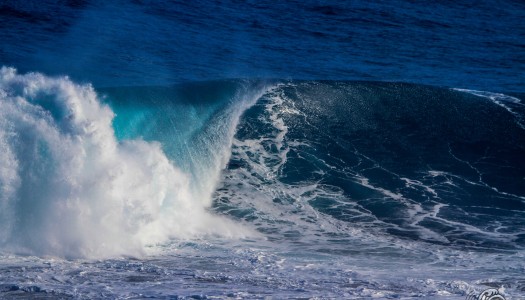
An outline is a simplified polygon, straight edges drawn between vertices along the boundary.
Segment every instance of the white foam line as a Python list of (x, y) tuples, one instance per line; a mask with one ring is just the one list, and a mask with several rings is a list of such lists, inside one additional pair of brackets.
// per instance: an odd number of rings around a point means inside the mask
[[(395, 193), (391, 191), (381, 188), (376, 187), (370, 184), (368, 179), (363, 177), (357, 177), (361, 184), (364, 186), (377, 191), (383, 194), (388, 197), (402, 202), (407, 206), (408, 220), (410, 225), (417, 227), (419, 231), (427, 237), (436, 240), (444, 242), (448, 242), (448, 240), (431, 230), (425, 227), (418, 226), (417, 224), (423, 220), (426, 217), (430, 215), (433, 216), (438, 214), (439, 209), (445, 205), (441, 204), (437, 204), (431, 212), (425, 213), (423, 209), (419, 203), (414, 203), (409, 200), (399, 193)], [(394, 225), (393, 223), (388, 225)]]
[(431, 171), (428, 171), (429, 176), (433, 177), (433, 178), (441, 176), (446, 178), (446, 182), (443, 183), (449, 185), (456, 187), (457, 188), (459, 188), (452, 180), (447, 177), (448, 176), (453, 175), (448, 173), (447, 172), (434, 170), (429, 170)]
[[(440, 203), (436, 204), (430, 212), (425, 212), (419, 203), (415, 203), (400, 193), (395, 193), (385, 189), (376, 187), (370, 184), (367, 178), (360, 176), (356, 176), (362, 185), (380, 192), (386, 196), (390, 197), (396, 200), (399, 200), (407, 206), (408, 218), (410, 225), (417, 227), (420, 232), (428, 238), (429, 238), (443, 242), (449, 242), (448, 239), (429, 229), (418, 225), (416, 225), (428, 216), (435, 217), (439, 212), (441, 208), (448, 205)], [(423, 187), (428, 192), (432, 194), (435, 198), (439, 198), (437, 192), (431, 188), (418, 181), (399, 176), (399, 175), (386, 169), (379, 165), (372, 159), (364, 155), (357, 153), (375, 164), (374, 168), (379, 168), (405, 182), (407, 188), (408, 187), (413, 188), (412, 185)]]
[(436, 198), (438, 198), (438, 195), (436, 191), (435, 190), (419, 181), (410, 179), (405, 177), (401, 177), (400, 179), (404, 181), (405, 181), (406, 187), (415, 189), (414, 188), (413, 186), (417, 186), (422, 188), (427, 192), (431, 194)]
[(386, 196), (396, 200), (404, 200), (403, 203), (407, 200), (402, 194), (393, 192), (379, 187), (374, 186), (370, 183), (368, 178), (361, 176), (357, 175), (356, 178), (359, 182), (362, 185), (368, 188), (379, 192)]
[[(455, 183), (454, 185), (452, 181), (450, 181), (447, 176), (453, 177), (475, 186), (481, 186), (490, 189), (499, 194), (503, 195), (517, 198), (523, 200), (525, 200), (525, 196), (522, 196), (514, 194), (501, 191), (498, 188), (491, 186), (480, 179), (479, 178), (480, 182), (475, 182), (454, 174), (442, 171), (437, 171), (433, 170), (428, 172), (430, 176), (435, 177), (442, 176), (448, 179), (449, 181), (445, 183), (449, 183), (454, 186), (459, 188)], [(478, 173), (479, 175), (479, 171), (478, 170), (474, 168)]]
[(432, 194), (435, 198), (439, 198), (437, 192), (433, 189), (419, 181), (410, 179), (405, 177), (401, 177), (400, 175), (385, 168), (379, 165), (379, 164), (369, 157), (356, 151), (355, 152), (356, 156), (361, 156), (375, 164), (374, 165), (374, 166), (370, 168), (364, 169), (365, 170), (376, 168), (380, 169), (392, 175), (405, 182), (405, 186), (409, 188), (415, 188), (412, 186), (419, 186), (425, 189), (428, 193)]
[(482, 177), (483, 173), (481, 172), (470, 163), (469, 161), (463, 160), (459, 158), (454, 154), (453, 155), (452, 149), (450, 143), (448, 145), (449, 150), (449, 154), (455, 159), (458, 161), (467, 165), (478, 174), (478, 180), (480, 183), (484, 183)]
[[(396, 200), (400, 200), (408, 206), (410, 207), (409, 216), (409, 220), (412, 220), (410, 224), (419, 228), (421, 232), (431, 238), (446, 242), (448, 242), (448, 240), (429, 229), (418, 225), (418, 223), (428, 217), (432, 217), (438, 220), (445, 220), (437, 216), (441, 208), (449, 205), (440, 203), (436, 204), (430, 212), (424, 213), (420, 205), (412, 203), (409, 199), (405, 198), (403, 194), (394, 192), (381, 188), (373, 186), (366, 177), (356, 176), (362, 185), (371, 189), (378, 191), (384, 195)], [(478, 174), (479, 178), (479, 182), (474, 182), (453, 174), (441, 171), (437, 171), (433, 170), (428, 172), (432, 177), (443, 176), (448, 180), (444, 183), (457, 187), (452, 180), (448, 179), (448, 176), (457, 178), (471, 184), (485, 187), (491, 189), (500, 194), (508, 196), (513, 196), (525, 200), (525, 197), (520, 196), (499, 191), (498, 189), (489, 185), (482, 181), (482, 173), (469, 162), (460, 159), (454, 155), (449, 147), (450, 154), (457, 160), (466, 164)], [(399, 175), (383, 168), (370, 158), (361, 154), (361, 156), (376, 164), (373, 168), (379, 168), (397, 177), (405, 182), (407, 187), (418, 186), (423, 188), (437, 198), (438, 196), (437, 192), (433, 189), (424, 184), (419, 181), (399, 176)], [(490, 235), (497, 237), (498, 234), (490, 234), (475, 227), (457, 222), (454, 224), (463, 226), (476, 232)], [(515, 236), (515, 234), (504, 234), (507, 236)]]
[(521, 128), (525, 130), (525, 125), (521, 123), (523, 118), (503, 102), (509, 102), (521, 106), (525, 106), (525, 104), (521, 103), (521, 100), (515, 97), (510, 96), (503, 94), (483, 91), (471, 90), (467, 89), (453, 88), (452, 90), (471, 94), (476, 96), (485, 98), (491, 100), (492, 102), (505, 109), (510, 113), (517, 119), (516, 122)]
[(488, 98), (494, 101), (501, 101), (510, 102), (524, 106), (525, 106), (525, 104), (522, 104), (520, 99), (518, 98), (499, 93), (496, 93), (484, 91), (466, 89), (456, 88), (452, 88), (452, 90), (454, 90), (471, 94), (482, 97)]
[[(420, 205), (412, 203), (401, 194), (390, 191), (382, 188), (376, 187), (369, 183), (369, 179), (358, 176), (358, 179), (362, 185), (371, 189), (378, 191), (387, 196), (396, 200), (400, 200), (410, 207), (409, 216), (410, 224), (417, 227), (422, 233), (427, 235), (430, 238), (445, 242), (450, 242), (446, 238), (439, 235), (433, 231), (427, 228), (419, 226), (418, 223), (428, 217), (430, 217), (445, 223), (461, 226), (467, 230), (490, 236), (497, 238), (500, 234), (484, 231), (474, 226), (457, 222), (450, 221), (437, 216), (442, 208), (448, 206), (448, 205), (441, 203), (437, 203), (430, 212), (425, 213)], [(459, 176), (439, 171), (429, 171), (429, 174), (434, 177), (439, 176), (445, 176), (446, 175), (458, 178), (474, 185), (479, 185), (498, 190), (485, 184), (469, 181)], [(402, 178), (408, 185), (420, 183), (420, 182), (411, 180), (407, 178)], [(505, 236), (515, 238), (517, 234), (501, 234)], [(435, 196), (437, 193), (431, 188), (429, 192), (434, 191)], [(505, 194), (507, 193), (499, 192), (501, 194)], [(425, 185), (421, 184), (421, 186), (426, 187)]]
[(517, 236), (521, 234), (521, 232), (509, 234), (510, 233), (505, 233), (493, 232), (485, 231), (477, 227), (467, 224), (454, 221), (435, 216), (434, 218), (443, 222), (444, 223), (461, 227), (466, 231), (477, 233), (484, 235), (489, 236), (497, 240), (505, 240), (501, 238), (504, 237), (502, 236), (509, 237), (512, 239), (516, 239)]
[[(285, 113), (289, 113), (294, 110), (284, 110), (282, 109), (278, 110), (274, 110), (274, 107), (282, 105), (284, 102), (282, 92), (281, 95), (277, 95), (271, 98), (274, 101), (266, 105), (266, 110), (270, 115), (270, 119), (272, 122), (272, 126), (278, 130), (279, 132), (275, 138), (275, 143), (279, 152), (280, 163), (276, 166), (276, 170), (278, 170), (285, 164), (287, 159), (287, 155), (289, 151), (289, 147), (284, 147), (284, 141), (285, 137), (288, 132), (288, 128), (285, 123), (280, 114)], [(283, 152), (280, 150), (284, 148)]]

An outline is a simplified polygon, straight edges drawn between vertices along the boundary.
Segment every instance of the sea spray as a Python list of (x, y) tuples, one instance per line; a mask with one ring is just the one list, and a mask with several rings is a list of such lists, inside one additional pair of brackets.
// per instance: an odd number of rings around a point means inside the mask
[[(114, 114), (109, 106), (101, 103), (92, 86), (76, 84), (66, 77), (51, 78), (35, 72), (20, 76), (15, 69), (3, 67), (0, 72), (0, 206), (0, 241), (2, 248), (21, 253), (70, 257), (105, 257), (119, 255), (140, 255), (148, 244), (164, 242), (173, 237), (184, 238), (205, 234), (240, 235), (247, 233), (225, 219), (210, 215), (205, 208), (211, 201), (199, 199), (211, 195), (196, 195), (192, 177), (174, 166), (164, 153), (159, 143), (140, 139), (117, 140), (112, 125)], [(213, 168), (201, 172), (211, 172), (208, 189), (212, 188), (225, 159), (217, 157)], [(231, 112), (227, 132), (232, 136), (235, 123), (241, 111)], [(232, 137), (222, 137), (226, 141)]]
[(103, 88), (98, 90), (116, 113), (113, 123), (117, 139), (121, 140), (141, 138), (146, 141), (159, 141), (165, 154), (181, 170), (190, 176), (190, 187), (192, 195), (205, 206), (210, 206), (212, 201), (210, 195), (215, 190), (221, 171), (229, 161), (233, 139), (240, 118), (244, 111), (259, 101), (262, 96), (276, 87), (260, 80), (222, 80), (216, 81), (189, 83), (167, 86), (150, 86)]

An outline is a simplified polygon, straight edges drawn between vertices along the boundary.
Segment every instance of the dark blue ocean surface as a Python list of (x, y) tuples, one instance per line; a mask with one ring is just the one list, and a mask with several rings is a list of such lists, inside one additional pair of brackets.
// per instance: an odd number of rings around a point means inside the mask
[(502, 92), (523, 92), (525, 61), (525, 4), (521, 1), (447, 1), (443, 2), (397, 1), (138, 1), (106, 1), (88, 0), (54, 1), (17, 1), (5, 0), (0, 3), (0, 64), (16, 67), (22, 72), (39, 71), (52, 75), (59, 74), (99, 86), (170, 84), (183, 81), (236, 78), (328, 79), (398, 81)]
[(320, 299), (375, 298), (475, 299), (484, 291), (517, 300), (525, 296), (525, 59), (525, 4), (519, 1), (456, 1), (432, 3), (408, 1), (93, 1), (0, 1), (0, 299), (267, 299)]

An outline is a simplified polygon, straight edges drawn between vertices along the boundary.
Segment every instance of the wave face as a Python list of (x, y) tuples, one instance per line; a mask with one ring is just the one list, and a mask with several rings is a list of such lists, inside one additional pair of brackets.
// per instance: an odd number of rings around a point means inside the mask
[[(0, 244), (11, 251), (41, 255), (52, 255), (68, 257), (92, 257), (122, 255), (139, 255), (147, 244), (163, 242), (170, 238), (207, 234), (234, 235), (243, 231), (233, 228), (229, 222), (206, 213), (218, 175), (229, 153), (229, 147), (236, 121), (245, 106), (254, 99), (236, 98), (234, 86), (224, 88), (229, 91), (220, 102), (197, 111), (201, 104), (188, 105), (185, 111), (189, 119), (175, 120), (173, 114), (161, 119), (160, 114), (173, 112), (186, 105), (182, 102), (171, 105), (167, 111), (163, 105), (157, 105), (152, 117), (149, 109), (136, 106), (132, 98), (122, 111), (122, 116), (113, 124), (114, 113), (108, 105), (102, 103), (90, 85), (76, 85), (67, 78), (50, 78), (37, 73), (20, 75), (12, 68), (2, 68), (0, 74), (0, 188), (1, 192), (0, 203)], [(152, 136), (163, 142), (173, 141), (174, 149), (167, 147), (171, 157), (167, 156), (160, 142), (145, 141)], [(169, 126), (184, 123), (187, 130), (177, 135), (178, 128)], [(166, 92), (164, 101), (169, 101), (171, 95)], [(132, 122), (121, 131), (122, 123)], [(134, 90), (127, 90), (136, 95), (141, 95)], [(235, 106), (230, 105), (236, 99)]]
[(294, 238), (311, 242), (321, 236), (348, 236), (348, 227), (378, 236), (458, 247), (462, 249), (522, 249), (525, 245), (525, 131), (522, 123), (525, 107), (519, 99), (499, 94), (437, 88), (412, 84), (349, 82), (308, 82), (286, 82), (262, 97), (258, 104), (247, 111), (238, 127), (232, 150), (233, 155), (216, 196), (219, 200), (216, 209), (230, 215), (256, 223), (260, 231), (272, 233), (278, 239)]

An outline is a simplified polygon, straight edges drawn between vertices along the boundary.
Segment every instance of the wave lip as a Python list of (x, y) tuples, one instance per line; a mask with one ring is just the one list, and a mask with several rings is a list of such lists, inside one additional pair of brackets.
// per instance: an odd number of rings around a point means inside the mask
[(36, 73), (21, 75), (14, 69), (3, 67), (0, 71), (0, 229), (0, 246), (9, 251), (31, 254), (70, 257), (104, 257), (118, 255), (141, 255), (145, 245), (164, 242), (173, 237), (189, 237), (202, 234), (234, 235), (243, 232), (224, 219), (210, 215), (201, 201), (195, 201), (191, 187), (191, 178), (173, 165), (162, 150), (160, 143), (134, 139), (118, 141), (113, 130), (112, 121), (115, 115), (109, 106), (101, 103), (92, 86), (75, 84), (66, 77), (52, 78)]

